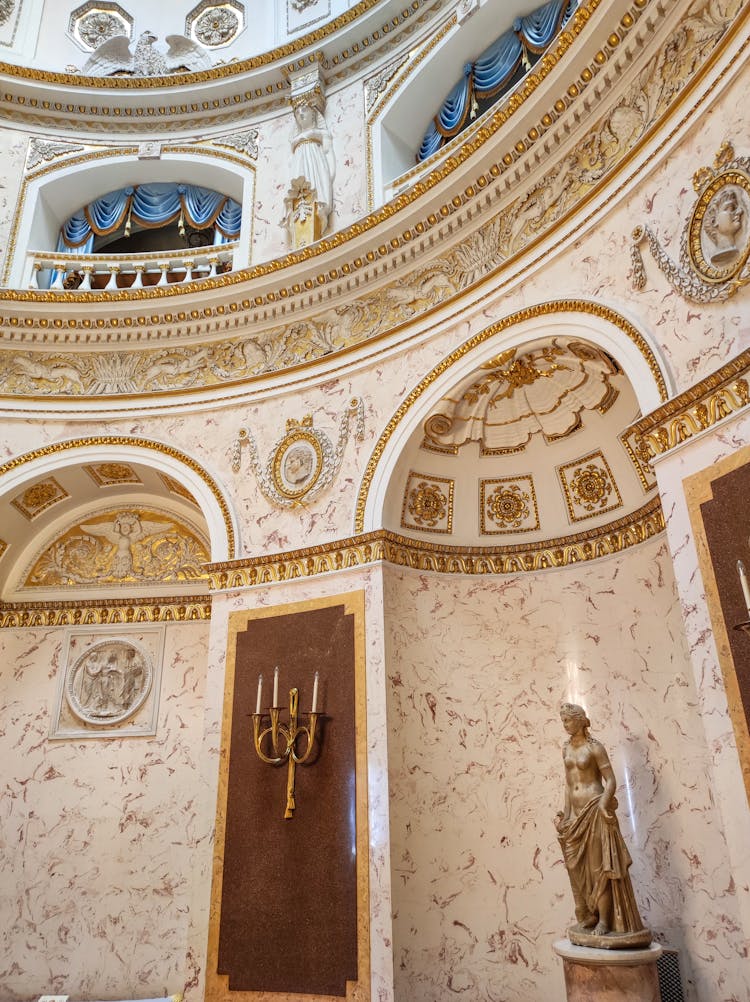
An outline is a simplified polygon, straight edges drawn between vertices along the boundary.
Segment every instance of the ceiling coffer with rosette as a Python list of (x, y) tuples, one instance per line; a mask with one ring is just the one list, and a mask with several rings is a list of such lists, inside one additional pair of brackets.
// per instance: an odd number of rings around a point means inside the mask
[(526, 446), (534, 434), (540, 433), (548, 443), (561, 439), (582, 426), (584, 410), (595, 410), (605, 414), (617, 398), (619, 392), (610, 379), (622, 372), (615, 361), (599, 348), (573, 339), (555, 339), (539, 347), (526, 347), (520, 355), (516, 349), (508, 349), (487, 362), (458, 385), (452, 395), (443, 399), (435, 412), (425, 421), (423, 447), (432, 451), (455, 454), (463, 444), (478, 441), (483, 455), (519, 452)]

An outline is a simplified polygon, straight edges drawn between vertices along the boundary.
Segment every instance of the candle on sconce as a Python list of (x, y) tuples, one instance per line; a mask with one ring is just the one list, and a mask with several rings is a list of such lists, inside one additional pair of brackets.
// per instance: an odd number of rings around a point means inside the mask
[(261, 714), (262, 684), (263, 686), (263, 677), (261, 673), (258, 679), (258, 683), (256, 705), (256, 714)]
[(737, 560), (737, 567), (743, 594), (749, 617), (750, 617), (750, 586), (744, 564), (742, 560)]
[(317, 709), (318, 687), (319, 681), (319, 674), (316, 670), (314, 677), (314, 681), (312, 703), (312, 713), (315, 713)]
[(273, 702), (272, 706), (276, 707), (279, 705), (278, 700), (279, 669), (276, 665), (274, 672)]

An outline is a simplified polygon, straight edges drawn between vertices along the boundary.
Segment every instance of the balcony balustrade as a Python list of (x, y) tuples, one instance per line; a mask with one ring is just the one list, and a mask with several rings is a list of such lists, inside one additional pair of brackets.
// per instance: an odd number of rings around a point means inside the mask
[(25, 286), (30, 289), (57, 292), (109, 292), (167, 286), (210, 278), (233, 270), (233, 262), (238, 241), (204, 248), (200, 252), (166, 251), (144, 255), (100, 255), (63, 254), (52, 251), (31, 251), (27, 253)]

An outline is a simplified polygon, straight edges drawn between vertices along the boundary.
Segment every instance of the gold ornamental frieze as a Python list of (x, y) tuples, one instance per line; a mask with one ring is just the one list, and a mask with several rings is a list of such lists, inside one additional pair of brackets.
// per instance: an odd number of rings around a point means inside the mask
[(627, 435), (632, 438), (637, 454), (642, 461), (648, 463), (745, 408), (750, 404), (750, 348), (718, 370), (631, 425)]
[(255, 587), (366, 566), (381, 561), (418, 570), (447, 574), (491, 575), (524, 573), (564, 567), (616, 554), (656, 536), (664, 530), (665, 524), (659, 498), (654, 498), (632, 514), (594, 530), (522, 546), (516, 545), (477, 547), (443, 546), (424, 540), (415, 540), (388, 530), (381, 529), (325, 545), (317, 545), (286, 553), (212, 564), (208, 565), (211, 591)]
[(211, 615), (211, 595), (195, 595), (189, 596), (135, 599), (127, 602), (111, 599), (92, 600), (76, 603), (63, 601), (27, 602), (0, 602), (0, 629), (118, 625), (158, 623), (183, 623), (209, 620)]

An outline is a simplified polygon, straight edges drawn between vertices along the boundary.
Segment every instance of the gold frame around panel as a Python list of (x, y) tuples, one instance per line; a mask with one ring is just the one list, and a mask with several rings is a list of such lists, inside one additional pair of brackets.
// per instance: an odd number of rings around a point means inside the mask
[(592, 315), (604, 320), (622, 331), (635, 345), (648, 364), (662, 400), (666, 400), (668, 396), (667, 386), (655, 356), (646, 341), (634, 325), (609, 307), (583, 300), (565, 300), (543, 303), (517, 311), (477, 333), (440, 361), (410, 392), (389, 421), (377, 442), (368, 461), (358, 495), (355, 513), (355, 533), (364, 532), (364, 518), (367, 499), (376, 468), (393, 433), (413, 405), (435, 380), (466, 355), (491, 337), (527, 320), (555, 314), (580, 313)]
[(235, 552), (235, 534), (227, 502), (219, 486), (212, 476), (193, 458), (177, 448), (144, 438), (112, 435), (79, 438), (51, 444), (17, 456), (0, 465), (0, 477), (12, 470), (22, 467), (39, 458), (86, 447), (128, 446), (147, 449), (164, 454), (182, 463), (199, 476), (207, 486), (217, 502), (221, 511), (227, 537), (227, 547), (230, 553)]
[(218, 591), (255, 587), (349, 569), (380, 561), (425, 571), (452, 574), (513, 574), (565, 567), (618, 553), (655, 536), (666, 528), (658, 495), (629, 515), (590, 531), (521, 546), (517, 545), (468, 547), (441, 545), (429, 541), (411, 538), (383, 529), (333, 542), (279, 554), (207, 564), (211, 590)]
[(706, 594), (706, 602), (725, 688), (729, 715), (732, 723), (747, 798), (750, 804), (750, 734), (744, 712), (726, 627), (700, 509), (700, 504), (713, 498), (712, 482), (750, 462), (750, 446), (746, 446), (707, 468), (685, 479), (684, 490), (698, 557), (699, 566)]
[(270, 992), (228, 991), (228, 976), (217, 974), (219, 927), (221, 909), (225, 834), (232, 709), (233, 704), (237, 635), (253, 620), (343, 605), (347, 613), (354, 615), (355, 669), (355, 727), (357, 868), (358, 979), (357, 983), (347, 982), (346, 1002), (371, 1002), (370, 969), (369, 818), (368, 805), (365, 610), (365, 592), (361, 590), (293, 603), (230, 613), (228, 627), (219, 773), (208, 941), (205, 1002), (341, 1002), (341, 997)]

